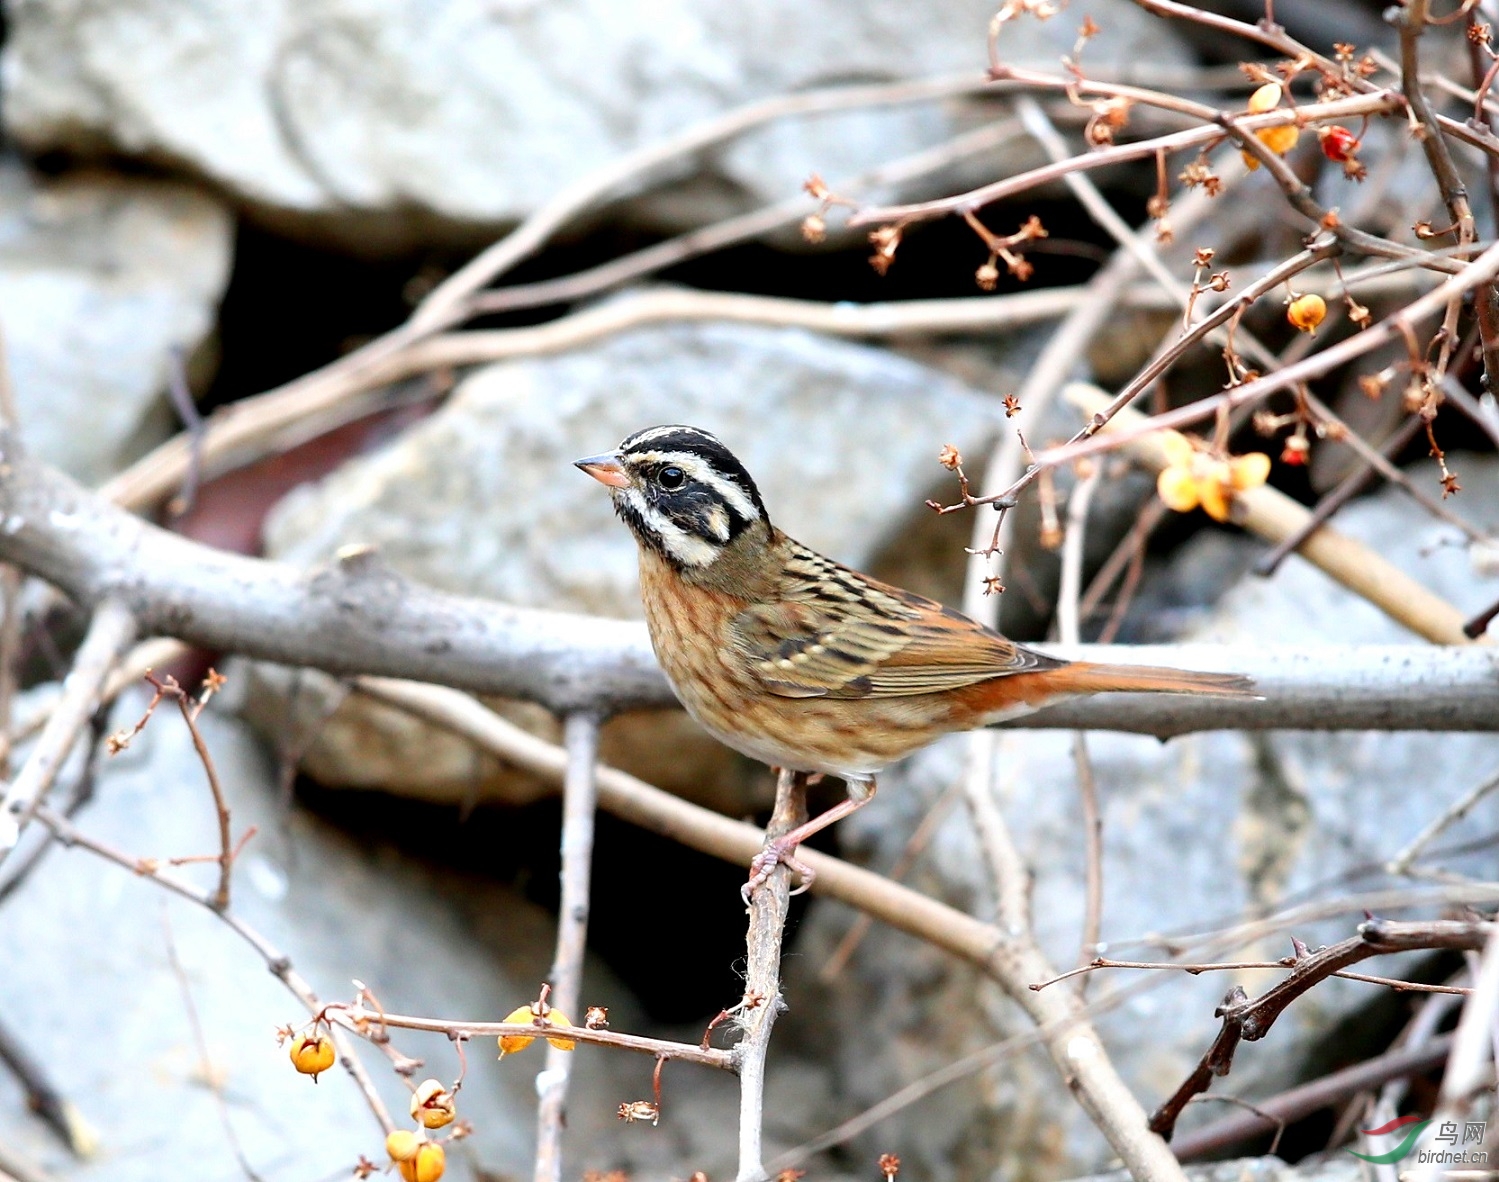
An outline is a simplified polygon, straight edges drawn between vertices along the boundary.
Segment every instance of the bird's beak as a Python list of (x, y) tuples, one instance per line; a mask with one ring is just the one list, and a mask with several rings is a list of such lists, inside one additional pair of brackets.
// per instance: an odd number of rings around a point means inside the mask
[(629, 487), (630, 479), (616, 451), (573, 461), (574, 465), (606, 486), (623, 489)]

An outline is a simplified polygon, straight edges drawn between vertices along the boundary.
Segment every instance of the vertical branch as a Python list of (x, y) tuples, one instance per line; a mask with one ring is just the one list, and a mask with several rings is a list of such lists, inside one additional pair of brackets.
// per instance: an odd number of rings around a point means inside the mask
[[(1087, 748), (1086, 733), (1078, 730), (1073, 736), (1072, 748), (1083, 818), (1085, 877), (1085, 905), (1078, 964), (1086, 964), (1098, 954), (1101, 925), (1102, 889), (1102, 819), (1095, 776)], [(1079, 481), (1070, 495), (1057, 608), (1057, 623), (1059, 638), (1063, 644), (1074, 645), (1081, 643), (1080, 622), (1080, 600), (1088, 510), (1103, 470), (1096, 466), (1093, 471)], [(1077, 988), (1079, 995), (1086, 990), (1089, 974), (1078, 977)]]
[[(567, 715), (564, 726), (564, 744), (568, 758), (564, 782), (561, 852), (561, 885), (556, 952), (550, 976), (552, 1003), (560, 1012), (576, 1022), (580, 1017), (579, 1006), (590, 903), (591, 865), (597, 797), (596, 771), (600, 720), (594, 715), (580, 712)], [(537, 1081), (539, 1097), (535, 1182), (561, 1182), (561, 1140), (572, 1052), (548, 1044), (545, 1067)]]
[(117, 600), (107, 599), (99, 603), (71, 670), (63, 683), (62, 694), (29, 756), (8, 788), (0, 808), (0, 863), (12, 851), (35, 809), (50, 788), (77, 739), (100, 702), (107, 677), (122, 652), (133, 642), (137, 627), (129, 610)]
[[(739, 1160), (736, 1182), (762, 1182), (767, 1176), (763, 1162), (763, 1121), (766, 1060), (772, 1026), (782, 1006), (779, 975), (783, 934), (789, 907), (790, 868), (782, 861), (776, 865), (769, 880), (751, 894), (746, 942), (746, 989), (737, 1020), (743, 1036), (735, 1048), (740, 1079)], [(778, 776), (775, 805), (766, 833), (767, 843), (789, 832), (805, 820), (807, 774), (782, 769)]]

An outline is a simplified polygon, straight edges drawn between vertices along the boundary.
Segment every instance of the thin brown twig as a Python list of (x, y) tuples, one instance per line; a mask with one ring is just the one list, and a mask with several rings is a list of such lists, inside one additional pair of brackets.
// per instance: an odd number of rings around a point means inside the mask
[[(1305, 523), (1276, 544), (1256, 561), (1254, 568), (1256, 574), (1266, 578), (1273, 575), (1285, 558), (1295, 551), (1345, 504), (1367, 487), (1373, 475), (1372, 466), (1362, 458), (1351, 471), (1313, 507), (1311, 515)], [(1383, 444), (1383, 453), (1387, 458), (1400, 453), (1423, 427), (1419, 416), (1412, 417)]]
[[(286, 955), (233, 912), (217, 910), (211, 895), (186, 880), (162, 870), (156, 859), (135, 857), (86, 834), (65, 817), (42, 804), (35, 812), (36, 820), (50, 829), (62, 845), (84, 849), (140, 877), (147, 878), (175, 894), (209, 910), (255, 951), (278, 980), (315, 1016), (326, 1008)], [(388, 1133), (396, 1127), (362, 1063), (355, 1056), (341, 1033), (335, 1029), (332, 1033), (339, 1054), (339, 1062), (349, 1074), (384, 1131)]]
[[(1332, 1105), (1338, 1104), (1372, 1087), (1403, 1076), (1418, 1075), (1442, 1065), (1451, 1046), (1451, 1035), (1443, 1035), (1415, 1048), (1399, 1048), (1260, 1101), (1251, 1106), (1251, 1115), (1231, 1117), (1173, 1138), (1172, 1146), (1180, 1160), (1188, 1161), (1227, 1149)], [(1204, 1094), (1196, 1100), (1216, 1098)], [(1233, 1097), (1215, 1097), (1232, 1101)]]
[(177, 982), (199, 1060), (199, 1068), (203, 1083), (212, 1095), (229, 1145), (242, 1172), (252, 1182), (261, 1182), (260, 1176), (250, 1164), (233, 1124), (224, 1095), (223, 1082), (212, 1061), (203, 1024), (192, 993), (190, 982), (177, 950), (165, 901), (163, 897), (161, 915), (164, 937), (169, 965)]
[(1239, 1041), (1263, 1039), (1285, 1008), (1324, 979), (1363, 959), (1392, 952), (1422, 949), (1448, 949), (1469, 950), (1481, 947), (1497, 925), (1456, 921), (1404, 922), (1369, 920), (1358, 926), (1358, 934), (1333, 945), (1313, 951), (1294, 940), (1295, 954), (1290, 974), (1257, 998), (1249, 999), (1241, 987), (1235, 986), (1215, 1014), (1223, 1020), (1219, 1033), (1193, 1072), (1151, 1118), (1151, 1127), (1169, 1140), (1181, 1112), (1192, 1097), (1206, 1090), (1214, 1077), (1228, 1075)]

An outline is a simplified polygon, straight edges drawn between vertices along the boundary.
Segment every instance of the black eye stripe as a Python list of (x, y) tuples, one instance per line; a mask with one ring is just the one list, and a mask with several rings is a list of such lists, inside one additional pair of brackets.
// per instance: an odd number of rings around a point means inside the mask
[[(620, 446), (620, 452), (628, 457), (632, 453), (640, 456), (675, 452), (703, 461), (714, 474), (741, 489), (757, 511), (760, 519), (768, 523), (769, 519), (757, 486), (743, 465), (724, 444), (708, 432), (688, 426), (675, 425), (648, 428), (631, 435)], [(727, 506), (736, 522), (743, 515), (731, 506)]]

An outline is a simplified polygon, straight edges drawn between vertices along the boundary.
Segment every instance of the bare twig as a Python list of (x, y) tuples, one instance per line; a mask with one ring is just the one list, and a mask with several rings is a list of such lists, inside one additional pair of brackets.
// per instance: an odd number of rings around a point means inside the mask
[(199, 1059), (199, 1068), (204, 1085), (213, 1095), (223, 1129), (240, 1169), (251, 1182), (261, 1182), (260, 1178), (249, 1162), (232, 1122), (224, 1095), (223, 1082), (212, 1061), (203, 1024), (193, 997), (188, 977), (179, 957), (172, 931), (169, 914), (163, 901), (161, 916), (169, 964), (178, 984), (187, 1018)]
[(1357, 935), (1330, 946), (1313, 951), (1295, 941), (1296, 955), (1290, 975), (1254, 1000), (1249, 999), (1241, 987), (1235, 986), (1215, 1014), (1222, 1019), (1221, 1031), (1192, 1074), (1151, 1118), (1151, 1127), (1169, 1139), (1182, 1110), (1192, 1097), (1206, 1090), (1215, 1076), (1228, 1075), (1239, 1040), (1256, 1040), (1266, 1036), (1276, 1020), (1292, 1002), (1327, 977), (1363, 959), (1392, 952), (1425, 949), (1474, 949), (1482, 946), (1494, 925), (1453, 921), (1409, 922), (1370, 920), (1360, 925)]
[[(772, 1027), (784, 1003), (780, 990), (780, 967), (782, 942), (789, 904), (791, 867), (781, 861), (770, 872), (770, 879), (750, 894), (746, 954), (745, 995), (737, 1020), (743, 1038), (733, 1047), (740, 1077), (739, 1146), (736, 1182), (761, 1182), (768, 1177), (764, 1166), (762, 1140), (765, 1103), (766, 1061)], [(766, 832), (767, 843), (797, 828), (806, 818), (806, 773), (783, 770), (778, 774), (775, 805)]]
[(1450, 826), (1460, 820), (1485, 796), (1499, 788), (1499, 771), (1476, 785), (1461, 797), (1449, 805), (1386, 864), (1386, 872), (1393, 876), (1403, 875), (1409, 870), (1413, 862), (1430, 843)]
[[(87, 850), (137, 876), (150, 879), (168, 890), (212, 912), (259, 955), (274, 976), (293, 993), (313, 1016), (326, 1009), (309, 985), (294, 968), (289, 958), (234, 913), (216, 910), (212, 896), (185, 880), (162, 869), (155, 859), (134, 857), (84, 833), (64, 817), (42, 804), (35, 811), (36, 820), (52, 831), (62, 845)], [(339, 1030), (332, 1030), (332, 1036), (339, 1053), (339, 1062), (350, 1075), (384, 1131), (391, 1132), (395, 1126), (368, 1073), (349, 1047), (346, 1036)]]
[[(1297, 552), (1407, 628), (1438, 643), (1453, 645), (1471, 643), (1463, 634), (1461, 613), (1379, 554), (1326, 525), (1306, 538)], [(1276, 490), (1262, 486), (1235, 495), (1235, 521), (1265, 539), (1277, 543), (1304, 527), (1311, 512)], [(1157, 470), (1166, 464), (1160, 436), (1147, 431), (1146, 425), (1172, 418), (1176, 412), (1150, 418), (1122, 408), (1094, 442), (1122, 439), (1130, 455)], [(1078, 383), (1069, 389), (1068, 397), (1087, 414), (1093, 414), (1111, 403), (1105, 393)], [(1350, 340), (1363, 340), (1372, 330)], [(1298, 367), (1293, 363), (1281, 375)], [(1220, 401), (1220, 410), (1231, 404)]]
[(1173, 1138), (1172, 1147), (1179, 1160), (1188, 1161), (1230, 1149), (1281, 1125), (1302, 1119), (1311, 1113), (1343, 1102), (1361, 1092), (1394, 1078), (1425, 1073), (1444, 1063), (1452, 1042), (1451, 1035), (1445, 1035), (1414, 1048), (1399, 1048), (1255, 1103), (1253, 1112), (1237, 1115)]
[(21, 832), (45, 796), (79, 736), (97, 708), (105, 680), (123, 650), (129, 646), (136, 634), (136, 620), (121, 600), (106, 597), (96, 607), (90, 626), (63, 687), (63, 692), (37, 742), (0, 803), (0, 863), (16, 845)]
[(44, 1065), (4, 1023), (0, 1023), (0, 1060), (23, 1089), (28, 1107), (45, 1121), (58, 1135), (77, 1158), (91, 1157), (97, 1148), (97, 1137), (75, 1105), (62, 1094)]
[[(563, 733), (568, 766), (564, 777), (561, 872), (557, 946), (550, 977), (553, 1005), (569, 1017), (578, 1017), (590, 903), (591, 862), (597, 797), (595, 767), (597, 760), (599, 722), (595, 715), (574, 712), (566, 718)], [(572, 1054), (549, 1043), (544, 1074), (538, 1078), (538, 1128), (534, 1178), (538, 1182), (560, 1182), (562, 1163), (561, 1142)]]

